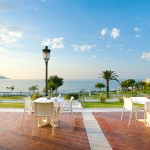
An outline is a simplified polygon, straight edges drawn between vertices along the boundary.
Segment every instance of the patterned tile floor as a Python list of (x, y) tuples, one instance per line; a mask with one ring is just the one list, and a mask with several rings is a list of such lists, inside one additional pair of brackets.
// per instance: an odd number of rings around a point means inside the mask
[(90, 150), (90, 148), (85, 128), (84, 127), (82, 115), (81, 113), (77, 113), (75, 114), (76, 118), (76, 123), (77, 127), (75, 129), (72, 123), (71, 113), (63, 113), (60, 118), (60, 122), (59, 127), (55, 129), (55, 133), (54, 137), (51, 137), (51, 126), (48, 125), (41, 128), (36, 127), (35, 133), (36, 137), (32, 137), (32, 119), (33, 115), (29, 117), (29, 119), (27, 122), (27, 115), (26, 117), (22, 127), (20, 127), (20, 122), (22, 117), (22, 113), (20, 112), (0, 112), (0, 150)]
[[(101, 127), (103, 131), (113, 150), (150, 150), (150, 128), (145, 126), (144, 123), (145, 122), (136, 121), (135, 118), (135, 114), (133, 114), (130, 127), (128, 129), (129, 112), (126, 112), (122, 121), (120, 121), (121, 113), (115, 112), (109, 113), (111, 112), (104, 112), (102, 113), (93, 113), (93, 114)], [(143, 118), (143, 113), (141, 112), (140, 111), (139, 118)]]
[[(51, 127), (48, 125), (44, 127), (40, 128), (36, 127), (35, 133), (36, 137), (32, 137), (32, 119), (33, 115), (30, 116), (28, 122), (26, 117), (22, 128), (20, 127), (20, 123), (22, 116), (22, 112), (4, 112), (0, 111), (0, 150), (91, 150), (89, 149), (96, 150), (112, 149), (115, 150), (150, 150), (150, 128), (144, 126), (144, 122), (135, 121), (135, 117), (133, 115), (130, 128), (127, 127), (128, 124), (129, 114), (128, 112), (125, 113), (123, 121), (120, 121), (121, 112), (95, 112), (91, 113), (79, 112), (75, 112), (75, 116), (76, 122), (77, 127), (75, 129), (72, 123), (71, 114), (68, 112), (61, 114), (60, 120), (59, 127), (55, 129), (55, 136), (51, 138)], [(110, 144), (110, 148), (101, 146), (100, 143), (104, 144)], [(139, 116), (143, 117), (142, 111)], [(90, 122), (91, 118), (94, 119)], [(92, 116), (90, 119), (90, 115)], [(97, 147), (94, 146), (97, 145)]]

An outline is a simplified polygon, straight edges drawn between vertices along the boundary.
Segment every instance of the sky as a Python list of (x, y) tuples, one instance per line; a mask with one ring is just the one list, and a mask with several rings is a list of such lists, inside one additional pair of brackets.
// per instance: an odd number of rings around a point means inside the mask
[(46, 45), (51, 49), (50, 58), (48, 65), (48, 76), (57, 75), (65, 79), (98, 79), (100, 72), (107, 70), (113, 70), (119, 77), (119, 79), (144, 79), (150, 77), (150, 0), (10, 0), (0, 0), (0, 75), (13, 79), (45, 79), (45, 63), (43, 59), (42, 49), (44, 49)]

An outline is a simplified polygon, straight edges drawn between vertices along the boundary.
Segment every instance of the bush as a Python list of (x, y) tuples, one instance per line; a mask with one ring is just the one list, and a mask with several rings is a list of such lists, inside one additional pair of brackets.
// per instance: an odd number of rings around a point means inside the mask
[(76, 101), (77, 100), (79, 99), (79, 94), (73, 93), (71, 94), (64, 94), (63, 96), (65, 100), (70, 100), (71, 98), (72, 95)]
[(100, 93), (99, 100), (102, 102), (100, 103), (105, 103), (107, 98), (106, 99), (106, 95), (102, 93)]
[(122, 103), (123, 103), (123, 97), (118, 97), (119, 102)]
[(35, 92), (31, 97), (32, 100), (34, 100), (40, 97), (40, 96), (39, 92)]

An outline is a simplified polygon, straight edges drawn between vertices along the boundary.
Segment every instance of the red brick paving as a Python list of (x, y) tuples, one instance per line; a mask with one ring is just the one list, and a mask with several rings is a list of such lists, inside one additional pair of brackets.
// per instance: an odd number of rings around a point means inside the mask
[[(82, 113), (75, 113), (76, 123), (77, 127), (75, 129), (73, 126), (70, 113), (63, 113), (60, 118), (59, 128), (55, 128), (55, 133), (54, 137), (51, 137), (51, 128), (49, 125), (41, 128), (36, 127), (35, 133), (35, 137), (32, 137), (32, 114), (27, 122), (27, 115), (24, 121), (22, 129), (20, 126), (21, 119), (22, 117), (22, 113), (16, 112), (0, 112), (0, 150), (90, 150), (90, 148), (83, 122)], [(121, 112), (101, 112), (97, 113), (93, 113), (95, 117), (100, 125), (113, 150), (150, 150), (150, 128), (145, 127), (143, 122), (135, 121), (135, 115), (132, 119), (130, 128), (126, 127), (128, 126), (129, 113), (126, 112), (124, 115), (123, 121), (120, 122)], [(143, 117), (143, 113), (140, 113), (140, 117)]]
[[(103, 131), (113, 150), (150, 150), (150, 128), (144, 126), (144, 123), (135, 120), (135, 115), (133, 115), (133, 118), (132, 118), (130, 127), (128, 129), (128, 125), (129, 113), (126, 112), (122, 121), (120, 121), (121, 116), (121, 112), (103, 112), (101, 113), (93, 113), (93, 114), (97, 120), (101, 127)], [(139, 116), (140, 117), (142, 118), (143, 117), (143, 113), (141, 112)]]
[(22, 116), (22, 112), (1, 112), (0, 115), (0, 150), (90, 150), (90, 148), (83, 122), (82, 114), (80, 113), (75, 113), (76, 123), (77, 127), (75, 129), (72, 123), (71, 114), (69, 113), (65, 113), (61, 114), (59, 126), (58, 128), (55, 128), (55, 133), (54, 137), (51, 137), (51, 126), (48, 125), (39, 129), (36, 125), (35, 132), (35, 137), (32, 137), (32, 119), (33, 115), (30, 116), (28, 122), (27, 119), (27, 115), (23, 123), (23, 127), (20, 127), (21, 120)]

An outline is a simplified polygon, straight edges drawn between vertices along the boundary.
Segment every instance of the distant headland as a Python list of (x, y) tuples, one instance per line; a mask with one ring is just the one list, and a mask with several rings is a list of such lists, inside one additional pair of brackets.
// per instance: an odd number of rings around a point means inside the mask
[(10, 79), (4, 76), (0, 76), (0, 79)]

